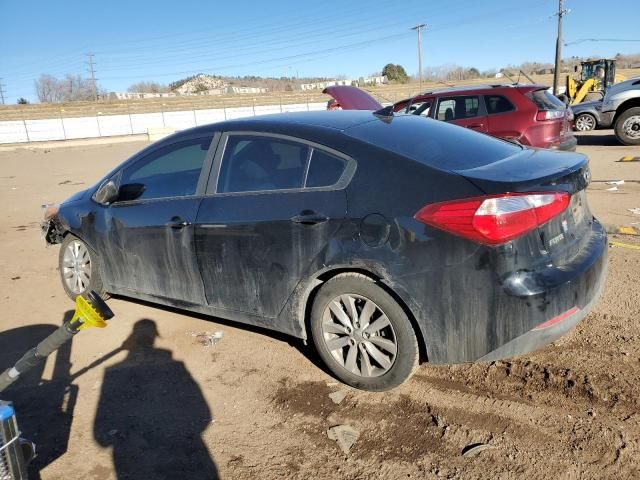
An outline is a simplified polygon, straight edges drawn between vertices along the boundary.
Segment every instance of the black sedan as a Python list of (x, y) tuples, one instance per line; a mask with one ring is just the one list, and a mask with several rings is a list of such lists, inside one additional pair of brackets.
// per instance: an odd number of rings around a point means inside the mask
[(43, 228), (48, 243), (61, 243), (59, 266), (63, 287), (71, 299), (92, 289), (102, 294), (118, 294), (277, 330), (305, 340), (311, 337), (322, 359), (336, 376), (353, 387), (386, 391), (408, 378), (421, 360), (436, 363), (487, 361), (532, 351), (564, 334), (589, 312), (603, 285), (606, 268), (606, 233), (587, 207), (588, 161), (583, 155), (528, 149), (456, 126), (415, 116), (382, 117), (365, 111), (336, 111), (276, 115), (223, 122), (183, 131), (147, 147), (107, 174), (99, 183), (50, 210)]

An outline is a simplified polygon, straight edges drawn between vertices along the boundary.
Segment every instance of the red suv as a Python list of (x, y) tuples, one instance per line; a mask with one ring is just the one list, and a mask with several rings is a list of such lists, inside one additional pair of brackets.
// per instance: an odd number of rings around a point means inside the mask
[[(533, 147), (575, 151), (577, 141), (572, 130), (572, 114), (565, 104), (547, 91), (547, 87), (540, 85), (484, 85), (479, 86), (444, 89), (423, 93), (409, 99), (402, 100), (394, 104), (394, 111), (410, 114), (420, 115), (452, 123), (478, 131)], [(376, 110), (383, 107), (378, 102), (363, 91), (354, 87), (342, 86), (326, 87), (324, 92), (335, 98), (343, 109), (353, 109)]]

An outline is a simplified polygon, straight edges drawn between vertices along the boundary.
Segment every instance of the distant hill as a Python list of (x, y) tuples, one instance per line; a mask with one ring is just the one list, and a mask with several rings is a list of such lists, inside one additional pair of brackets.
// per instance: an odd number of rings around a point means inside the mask
[(254, 76), (232, 77), (205, 74), (200, 72), (199, 74), (180, 79), (170, 83), (168, 88), (172, 91), (181, 95), (186, 95), (208, 91), (225, 90), (230, 86), (254, 87), (265, 88), (273, 92), (283, 92), (296, 90), (300, 90), (299, 85), (305, 83), (325, 81), (330, 79), (323, 77), (302, 78), (290, 77), (264, 77)]

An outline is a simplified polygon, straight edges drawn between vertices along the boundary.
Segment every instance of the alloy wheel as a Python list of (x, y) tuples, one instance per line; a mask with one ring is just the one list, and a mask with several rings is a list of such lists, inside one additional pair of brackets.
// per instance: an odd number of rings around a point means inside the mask
[(633, 115), (625, 120), (622, 126), (622, 130), (623, 130), (626, 136), (632, 139), (640, 139), (640, 115)]
[(89, 287), (91, 275), (91, 261), (90, 254), (86, 246), (78, 240), (74, 240), (68, 244), (63, 256), (63, 263), (62, 267), (63, 271), (63, 278), (69, 290), (76, 294), (83, 294)]
[(595, 119), (590, 115), (581, 115), (576, 118), (575, 123), (575, 128), (579, 131), (589, 131), (595, 129)]
[(377, 304), (364, 296), (353, 294), (345, 294), (334, 298), (323, 311), (322, 325), (323, 339), (326, 346), (337, 363), (349, 372), (362, 377), (378, 377), (388, 372), (394, 364), (398, 350), (396, 335), (392, 325), (387, 316)]

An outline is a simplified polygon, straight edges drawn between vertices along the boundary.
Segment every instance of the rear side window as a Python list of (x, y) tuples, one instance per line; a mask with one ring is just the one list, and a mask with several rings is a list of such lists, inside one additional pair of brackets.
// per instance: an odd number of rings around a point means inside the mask
[(463, 119), (477, 116), (479, 112), (479, 96), (457, 96), (455, 97), (443, 97), (438, 101), (437, 120), (448, 121)]
[(511, 102), (505, 97), (500, 95), (486, 95), (485, 98), (486, 109), (488, 114), (493, 114), (509, 112), (515, 110), (515, 108)]
[(531, 100), (532, 100), (539, 110), (565, 110), (566, 106), (563, 102), (546, 90), (543, 89), (527, 93), (526, 96)]
[(309, 150), (307, 145), (282, 139), (263, 136), (237, 135), (232, 135), (228, 137), (223, 157), (217, 191), (222, 193), (239, 192), (264, 191), (302, 188), (304, 181)]
[(308, 187), (326, 187), (331, 186), (337, 183), (345, 169), (347, 162), (340, 158), (320, 150), (313, 149), (305, 186)]
[(198, 139), (189, 140), (166, 146), (149, 154), (123, 170), (118, 201), (186, 196), (195, 194), (196, 189), (203, 163), (212, 140), (212, 136)]

